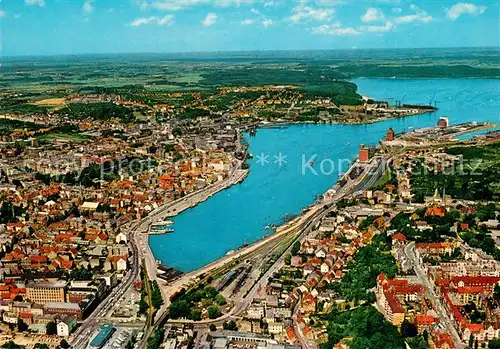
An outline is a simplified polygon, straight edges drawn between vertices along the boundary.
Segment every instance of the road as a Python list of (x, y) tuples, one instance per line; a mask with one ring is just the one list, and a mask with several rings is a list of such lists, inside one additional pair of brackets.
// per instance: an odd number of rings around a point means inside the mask
[[(90, 316), (86, 319), (72, 336), (70, 343), (73, 348), (77, 349), (86, 347), (91, 335), (96, 330), (99, 325), (98, 318), (101, 316), (98, 314), (106, 314), (115, 304), (129, 289), (133, 284), (134, 281), (139, 277), (140, 263), (139, 258), (132, 258), (132, 268), (127, 273), (121, 283), (101, 302)], [(128, 234), (130, 245), (132, 249), (133, 256), (139, 256), (139, 250), (135, 240), (131, 238), (131, 233)]]
[(441, 321), (446, 327), (449, 333), (452, 335), (456, 348), (463, 348), (464, 346), (459, 335), (457, 331), (453, 325), (448, 313), (444, 308), (439, 298), (436, 294), (433, 288), (426, 275), (422, 265), (417, 257), (415, 253), (415, 242), (410, 242), (405, 248), (405, 252), (408, 257), (411, 261), (414, 267), (415, 271), (420, 283), (424, 285), (426, 289), (426, 294), (431, 300)]
[[(208, 187), (199, 191), (191, 193), (182, 198), (162, 206), (155, 210), (147, 217), (135, 223), (128, 223), (121, 227), (123, 231), (128, 231), (127, 237), (132, 251), (132, 264), (131, 268), (124, 277), (119, 285), (103, 300), (86, 320), (81, 325), (70, 338), (70, 343), (74, 349), (82, 349), (86, 347), (92, 334), (96, 331), (100, 324), (99, 323), (100, 314), (105, 314), (110, 311), (113, 307), (127, 292), (133, 285), (134, 281), (139, 278), (141, 260), (144, 259), (148, 275), (152, 281), (158, 281), (157, 274), (157, 265), (148, 243), (148, 236), (147, 232), (151, 223), (167, 214), (178, 213), (200, 202), (205, 200), (219, 191), (224, 189), (244, 179), (248, 171), (240, 170), (241, 166), (241, 161), (236, 161), (233, 165), (231, 172), (227, 178)], [(169, 295), (165, 293), (164, 287), (160, 287), (164, 299), (168, 299)], [(161, 311), (165, 312), (167, 307), (166, 302)]]
[(293, 314), (292, 320), (293, 322), (293, 328), (297, 339), (303, 349), (318, 349), (319, 347), (317, 343), (313, 340), (309, 340), (303, 336), (302, 330), (300, 328), (298, 321), (297, 321), (300, 305), (301, 300), (299, 299), (294, 309)]

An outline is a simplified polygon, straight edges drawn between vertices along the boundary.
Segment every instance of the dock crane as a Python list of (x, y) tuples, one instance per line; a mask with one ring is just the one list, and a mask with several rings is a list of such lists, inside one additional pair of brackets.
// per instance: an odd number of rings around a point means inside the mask
[(396, 107), (401, 107), (401, 105), (404, 100), (407, 96), (407, 94), (405, 94), (401, 99), (397, 100), (396, 101)]
[(437, 93), (434, 93), (434, 94), (429, 102), (429, 106), (432, 106), (432, 102), (434, 102), (434, 107), (436, 107), (436, 103), (435, 98)]

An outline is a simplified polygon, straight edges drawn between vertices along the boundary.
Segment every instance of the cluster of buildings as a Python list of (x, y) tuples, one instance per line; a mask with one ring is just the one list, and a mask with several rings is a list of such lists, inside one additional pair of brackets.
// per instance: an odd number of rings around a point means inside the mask
[[(235, 153), (240, 152), (239, 131), (230, 124), (207, 119), (195, 125), (183, 124), (122, 124), (115, 120), (63, 120), (49, 113), (46, 120), (31, 120), (49, 124), (56, 119), (73, 124), (82, 131), (77, 139), (54, 139), (48, 142), (37, 142), (5, 143), (0, 148), (0, 308), (0, 320), (8, 325), (17, 326), (21, 322), (34, 332), (53, 334), (52, 322), (57, 325), (57, 332), (65, 336), (71, 332), (76, 322), (83, 320), (132, 268), (132, 251), (123, 225), (144, 217), (160, 206), (226, 178), (236, 165)], [(106, 101), (121, 102), (113, 97), (100, 95), (94, 98), (73, 95), (72, 102), (91, 103)], [(16, 142), (26, 139), (26, 135), (16, 134)]]
[[(326, 328), (321, 326), (313, 326), (312, 317), (319, 313), (328, 313), (334, 306), (342, 308), (348, 306), (348, 302), (340, 299), (332, 286), (336, 283), (341, 281), (344, 275), (348, 270), (348, 264), (352, 259), (358, 249), (371, 241), (372, 237), (380, 231), (386, 229), (388, 218), (383, 216), (384, 211), (369, 208), (349, 207), (326, 217), (314, 231), (301, 241), (300, 249), (297, 254), (291, 257), (268, 282), (246, 311), (244, 319), (238, 322), (238, 328), (242, 331), (260, 334), (270, 334), (275, 339), (292, 344), (302, 344), (308, 341), (325, 341), (327, 336)], [(374, 224), (366, 229), (360, 229), (358, 225), (368, 217), (373, 217)]]
[[(423, 266), (425, 276), (451, 320), (462, 341), (467, 344), (471, 337), (481, 343), (500, 338), (500, 311), (497, 298), (494, 294), (496, 287), (500, 292), (500, 263), (480, 250), (472, 249), (466, 244), (458, 241), (431, 243), (415, 243), (415, 249), (416, 263)], [(404, 319), (414, 322), (420, 333), (424, 329), (431, 333), (438, 331), (442, 332), (443, 327), (442, 321), (436, 312), (436, 304), (432, 307), (428, 297), (429, 293), (424, 291), (422, 285), (417, 283), (415, 275), (401, 277), (394, 280), (388, 280), (383, 274), (378, 277), (377, 295), (378, 303), (389, 321), (396, 325), (401, 324)], [(393, 253), (401, 266), (408, 256), (402, 256), (398, 250), (407, 248), (409, 241), (400, 233), (392, 235), (393, 243)], [(420, 309), (421, 314), (415, 316), (415, 309)], [(416, 299), (421, 306), (415, 305)], [(411, 307), (407, 302), (412, 301)], [(455, 256), (452, 260), (448, 256)]]
[(93, 310), (106, 293), (110, 286), (104, 277), (90, 281), (73, 281), (37, 279), (26, 282), (13, 279), (4, 280), (3, 284), (0, 288), (0, 310), (2, 322), (18, 329), (23, 328), (35, 333), (52, 335), (56, 334), (67, 338), (80, 320), (81, 320)]

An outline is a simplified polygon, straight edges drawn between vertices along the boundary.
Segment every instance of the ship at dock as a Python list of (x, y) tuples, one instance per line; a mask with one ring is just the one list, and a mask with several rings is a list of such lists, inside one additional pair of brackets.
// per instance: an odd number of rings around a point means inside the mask
[(173, 221), (168, 220), (164, 221), (162, 220), (155, 223), (151, 224), (149, 231), (149, 235), (150, 234), (156, 235), (174, 233), (174, 229), (170, 226), (173, 224)]

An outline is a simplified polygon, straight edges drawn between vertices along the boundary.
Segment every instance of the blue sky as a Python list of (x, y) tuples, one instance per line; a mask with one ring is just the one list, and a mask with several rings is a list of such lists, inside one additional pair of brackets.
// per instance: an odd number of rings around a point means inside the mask
[(432, 0), (218, 0), (0, 0), (0, 22), (2, 54), (8, 56), (95, 53), (142, 52), (180, 52), (203, 51), (324, 49), (492, 46), (500, 46), (500, 2), (495, 0), (468, 1)]

